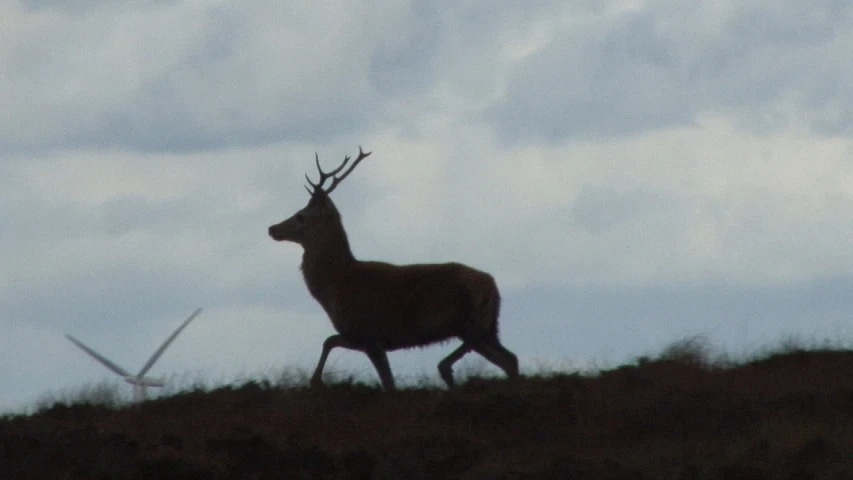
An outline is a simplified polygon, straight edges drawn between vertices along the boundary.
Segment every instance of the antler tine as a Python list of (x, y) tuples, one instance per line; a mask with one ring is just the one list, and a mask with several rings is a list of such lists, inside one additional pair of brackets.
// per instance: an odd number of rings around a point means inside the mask
[[(319, 164), (319, 157), (317, 152), (315, 152), (315, 159), (317, 167), (320, 172), (320, 180), (318, 184), (312, 182), (306, 172), (305, 176), (306, 180), (315, 192), (316, 191), (322, 188), (325, 178)], [(313, 194), (313, 192), (309, 189), (309, 193)]]
[[(317, 189), (321, 190), (327, 179), (333, 178), (333, 185), (334, 183), (335, 175), (339, 172), (346, 166), (350, 159), (350, 157), (346, 155), (342, 164), (335, 169), (328, 172), (323, 171), (320, 165), (318, 154), (315, 151), (315, 161), (320, 177), (319, 183), (315, 184), (306, 174), (306, 179), (316, 192)], [(326, 191), (327, 194), (331, 189)]]
[(328, 176), (334, 176), (344, 168), (350, 160), (351, 158), (347, 155), (346, 155), (342, 164), (337, 168), (327, 173)]
[[(342, 181), (353, 171), (360, 161), (372, 154), (372, 152), (363, 152), (362, 148), (363, 147), (359, 146), (359, 154), (358, 156), (346, 172), (345, 172), (339, 177), (332, 176), (333, 180), (331, 185), (326, 191), (327, 194), (331, 193), (341, 181)], [(349, 160), (351, 158), (347, 155), (343, 164), (339, 168), (334, 171), (335, 174), (343, 168)]]

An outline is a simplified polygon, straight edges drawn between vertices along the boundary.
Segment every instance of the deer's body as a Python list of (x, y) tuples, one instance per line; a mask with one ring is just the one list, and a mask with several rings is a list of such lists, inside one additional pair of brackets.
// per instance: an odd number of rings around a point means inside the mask
[(323, 307), (338, 332), (355, 343), (374, 343), (388, 351), (425, 345), (456, 337), (475, 336), (487, 333), (496, 333), (496, 318), (476, 318), (472, 315), (478, 308), (487, 307), (497, 313), (500, 299), (496, 284), (490, 275), (457, 263), (396, 266), (387, 263), (355, 261), (329, 277), (313, 279), (303, 264), (306, 281), (312, 294)]
[[(321, 357), (312, 379), (312, 384), (319, 387), (326, 359), (331, 349), (341, 347), (363, 351), (376, 368), (386, 390), (394, 389), (394, 382), (385, 352), (405, 348), (424, 346), (458, 337), (464, 343), (439, 364), (440, 374), (449, 387), (453, 385), (452, 364), (473, 349), (504, 370), (510, 378), (518, 375), (517, 358), (498, 341), (499, 290), (491, 275), (458, 263), (397, 265), (381, 262), (356, 260), (351, 251), (338, 211), (328, 195), (341, 180), (367, 155), (360, 151), (359, 157), (348, 171), (339, 177), (334, 176), (348, 163), (348, 156), (341, 167), (329, 173), (321, 172), (321, 184), (315, 185), (308, 205), (290, 218), (269, 228), (269, 235), (276, 240), (288, 240), (301, 244), (304, 249), (302, 272), (309, 291), (325, 310), (338, 334), (325, 340)], [(327, 178), (334, 178), (332, 186), (325, 190), (321, 187)]]

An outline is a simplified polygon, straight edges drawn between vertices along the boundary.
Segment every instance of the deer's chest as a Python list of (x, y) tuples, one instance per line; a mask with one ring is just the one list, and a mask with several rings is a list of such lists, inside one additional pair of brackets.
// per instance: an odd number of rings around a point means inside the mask
[(309, 282), (308, 287), (310, 292), (315, 299), (321, 306), (328, 316), (336, 330), (340, 333), (344, 333), (351, 329), (351, 312), (345, 307), (345, 303), (335, 293), (333, 285), (329, 284), (319, 285), (311, 285)]

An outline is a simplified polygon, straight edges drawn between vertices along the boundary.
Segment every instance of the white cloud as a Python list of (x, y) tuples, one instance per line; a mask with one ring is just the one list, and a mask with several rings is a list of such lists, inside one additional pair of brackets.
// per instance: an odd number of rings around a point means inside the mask
[[(608, 142), (572, 142), (544, 148), (505, 148), (475, 127), (452, 124), (428, 131), (431, 143), (394, 138), (381, 140), (382, 149), (358, 169), (384, 192), (354, 219), (345, 200), (341, 208), (359, 254), (402, 262), (417, 261), (419, 256), (432, 260), (471, 258), (474, 263), (497, 266), (513, 285), (635, 284), (716, 281), (770, 284), (814, 279), (823, 275), (842, 275), (851, 267), (848, 221), (852, 213), (848, 140), (838, 137), (810, 137), (790, 131), (770, 135), (740, 132), (724, 119), (709, 119), (700, 125), (659, 131), (653, 134)], [(819, 247), (814, 239), (815, 230), (823, 231), (826, 245)]]

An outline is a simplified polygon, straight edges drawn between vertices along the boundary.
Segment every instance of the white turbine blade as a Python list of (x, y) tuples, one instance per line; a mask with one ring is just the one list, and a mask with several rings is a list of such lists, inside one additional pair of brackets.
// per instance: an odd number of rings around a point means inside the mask
[(124, 377), (130, 376), (130, 374), (122, 368), (104, 357), (70, 335), (66, 334), (65, 336), (73, 343), (115, 373)]
[(137, 375), (137, 377), (141, 377), (145, 375), (166, 349), (178, 335), (202, 310), (201, 308), (197, 308), (172, 334), (156, 351)]

